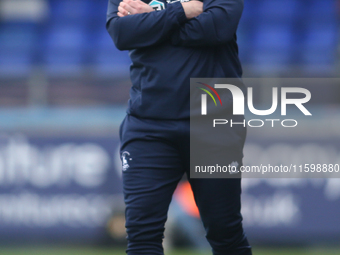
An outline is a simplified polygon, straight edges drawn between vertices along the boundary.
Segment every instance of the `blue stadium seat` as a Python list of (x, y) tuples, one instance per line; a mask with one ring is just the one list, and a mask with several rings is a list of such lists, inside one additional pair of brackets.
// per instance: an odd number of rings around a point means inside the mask
[(75, 25), (73, 26), (64, 26), (60, 25), (51, 28), (47, 33), (46, 37), (44, 59), (47, 65), (47, 69), (49, 73), (54, 74), (64, 74), (78, 73), (82, 70), (84, 57), (85, 43), (87, 40), (85, 31), (84, 27)]
[(249, 0), (244, 3), (244, 9), (239, 25), (237, 32), (237, 40), (239, 48), (239, 54), (242, 64), (248, 65), (251, 57), (253, 53), (253, 45), (254, 31), (256, 24), (258, 20), (258, 0)]
[(337, 12), (337, 2), (333, 0), (304, 0), (305, 6), (304, 12), (301, 13), (304, 14), (305, 19), (309, 20), (310, 21), (320, 21), (324, 20), (324, 21), (328, 20), (328, 21), (332, 20), (334, 21), (336, 20)]
[(269, 72), (278, 70), (286, 68), (290, 62), (292, 58), (292, 53), (293, 49), (294, 39), (291, 26), (285, 25), (261, 25), (257, 30), (253, 41), (254, 45), (253, 54), (251, 58), (251, 63), (260, 71)]
[[(115, 48), (111, 39), (105, 29), (106, 14), (108, 0), (49, 0), (51, 7), (51, 19), (40, 26), (45, 28), (40, 35), (36, 24), (24, 23), (0, 23), (0, 73), (26, 75), (35, 63), (37, 59), (45, 64), (49, 72), (57, 74), (80, 73), (85, 65), (95, 66), (95, 72), (100, 75), (107, 75), (126, 74), (130, 61), (127, 51), (121, 52)], [(286, 68), (291, 64), (302, 64), (309, 73), (315, 70), (325, 70), (334, 65), (338, 38), (338, 23), (335, 5), (335, 0), (246, 0), (243, 14), (238, 31), (238, 39), (241, 59), (244, 65), (252, 64), (260, 71), (268, 72)], [(36, 58), (41, 54), (41, 59)]]
[(31, 53), (29, 52), (24, 52), (8, 51), (0, 50), (0, 75), (4, 77), (14, 77), (25, 76), (29, 75), (30, 71), (32, 70), (32, 66), (33, 58)]
[(249, 64), (251, 57), (254, 52), (253, 42), (253, 38), (254, 36), (252, 31), (249, 27), (241, 25), (238, 30), (237, 35), (237, 39), (239, 51), (239, 56), (243, 64)]
[(14, 76), (27, 75), (32, 67), (35, 55), (35, 51), (38, 41), (38, 36), (35, 24), (27, 23), (1, 23), (0, 28), (0, 74), (3, 75), (16, 75)]
[(104, 28), (97, 32), (97, 39), (94, 44), (93, 55), (93, 62), (95, 66), (95, 70), (97, 74), (104, 75), (125, 75), (128, 73), (131, 62), (127, 51), (120, 51), (115, 47), (113, 42), (106, 30)]
[(319, 23), (311, 22), (306, 32), (304, 40), (301, 46), (302, 52), (301, 57), (302, 57), (301, 61), (307, 71), (312, 73), (319, 72), (331, 72), (335, 63), (337, 53), (338, 31), (337, 26), (333, 23), (323, 22), (325, 23)]
[(57, 26), (51, 27), (47, 33), (46, 37), (46, 41), (47, 47), (54, 49), (55, 48), (74, 49), (78, 49), (82, 47), (86, 40), (86, 35), (84, 27), (80, 26), (73, 26), (69, 25), (71, 26)]
[(297, 0), (249, 0), (245, 2), (244, 12), (240, 23), (239, 34), (240, 57), (243, 63), (248, 64), (252, 64), (259, 68), (267, 70), (284, 66), (287, 66), (292, 60), (292, 55), (294, 50), (295, 36), (293, 28), (296, 22), (299, 11), (301, 1)]
[(267, 49), (269, 48), (277, 50), (288, 50), (290, 46), (291, 46), (293, 42), (293, 38), (292, 29), (290, 26), (284, 25), (278, 26), (280, 25), (265, 25), (267, 26), (262, 26), (257, 29), (254, 42), (256, 49)]
[(306, 48), (321, 49), (319, 50), (330, 48), (335, 49), (337, 43), (338, 35), (337, 37), (338, 32), (336, 27), (335, 24), (323, 23), (311, 23), (307, 31), (305, 39), (305, 43), (304, 48)]
[(59, 20), (57, 21), (62, 22), (66, 21), (75, 23), (82, 22), (86, 21), (86, 20), (89, 16), (93, 12), (92, 7), (93, 0), (52, 0), (50, 1), (51, 11), (51, 15), (53, 20)]
[(26, 23), (2, 23), (0, 26), (0, 47), (2, 48), (24, 50), (30, 50), (34, 48), (37, 41), (36, 27), (32, 24)]
[(302, 67), (303, 71), (309, 74), (310, 75), (330, 75), (334, 72), (335, 66), (335, 61), (334, 52), (331, 50), (326, 50), (321, 52), (319, 51), (305, 51), (303, 55), (303, 63)]
[(267, 20), (283, 22), (287, 22), (296, 18), (297, 14), (299, 10), (298, 6), (300, 1), (296, 0), (258, 0), (257, 4), (258, 8), (257, 12), (258, 20)]

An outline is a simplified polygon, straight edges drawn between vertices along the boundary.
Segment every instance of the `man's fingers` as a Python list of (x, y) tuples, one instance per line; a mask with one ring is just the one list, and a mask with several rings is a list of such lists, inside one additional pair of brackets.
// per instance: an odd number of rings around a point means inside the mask
[(130, 5), (123, 2), (121, 2), (118, 8), (119, 12), (120, 12), (124, 15), (126, 16), (127, 15), (132, 15), (137, 13), (137, 10), (130, 6)]
[(118, 9), (119, 13), (120, 13), (124, 16), (128, 15), (128, 11), (123, 8), (124, 7), (119, 6)]
[(116, 14), (120, 17), (124, 17), (124, 15), (119, 12)]
[(118, 5), (123, 9), (118, 9), (124, 16), (129, 15), (131, 15), (145, 13), (154, 11), (154, 9), (152, 7), (145, 3), (139, 0), (124, 0)]
[(147, 4), (139, 0), (123, 0), (123, 2), (129, 4), (130, 6), (130, 4), (134, 3)]
[(132, 7), (133, 8), (138, 10), (140, 6), (140, 4), (139, 4), (135, 1), (130, 1), (128, 5)]
[(127, 4), (123, 2), (121, 2), (119, 6), (120, 6), (126, 10), (126, 11), (130, 11), (131, 12), (130, 8), (131, 10), (131, 8), (132, 7)]
[(141, 5), (142, 7), (141, 1), (135, 0), (136, 1), (132, 0), (123, 0), (121, 3), (124, 8), (126, 9), (125, 6), (129, 6), (135, 9), (140, 9)]
[(127, 4), (138, 11), (142, 11), (144, 6), (144, 9), (147, 5), (148, 7), (149, 5), (141, 1), (137, 0), (133, 1), (135, 0), (128, 0), (131, 1)]

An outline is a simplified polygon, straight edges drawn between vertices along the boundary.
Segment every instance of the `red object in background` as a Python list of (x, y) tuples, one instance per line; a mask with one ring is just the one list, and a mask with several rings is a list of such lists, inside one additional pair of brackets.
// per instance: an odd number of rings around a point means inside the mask
[(194, 198), (190, 183), (188, 181), (184, 181), (179, 184), (174, 194), (175, 198), (186, 213), (193, 217), (200, 218), (199, 210), (198, 209), (195, 201)]

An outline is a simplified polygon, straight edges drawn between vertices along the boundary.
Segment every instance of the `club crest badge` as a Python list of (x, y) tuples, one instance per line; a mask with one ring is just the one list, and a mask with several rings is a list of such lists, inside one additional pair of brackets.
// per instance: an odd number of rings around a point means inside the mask
[(164, 10), (165, 8), (165, 6), (163, 2), (155, 0), (152, 0), (149, 4), (153, 9), (157, 11)]
[(122, 162), (122, 170), (125, 171), (130, 167), (129, 165), (129, 161), (133, 160), (132, 159), (130, 156), (130, 153), (128, 151), (124, 151), (122, 154), (121, 158)]

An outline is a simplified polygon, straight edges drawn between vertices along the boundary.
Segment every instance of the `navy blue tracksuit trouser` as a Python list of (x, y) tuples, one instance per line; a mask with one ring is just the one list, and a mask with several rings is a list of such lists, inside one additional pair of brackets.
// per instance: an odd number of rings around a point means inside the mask
[[(189, 120), (160, 120), (142, 119), (127, 115), (120, 128), (121, 148), (121, 155), (123, 166), (123, 188), (126, 207), (126, 226), (128, 237), (127, 255), (160, 255), (164, 254), (162, 246), (164, 227), (167, 217), (168, 209), (174, 190), (185, 172), (189, 176), (190, 153), (189, 134), (190, 124)], [(206, 237), (212, 247), (214, 255), (251, 255), (251, 249), (245, 236), (242, 226), (242, 217), (240, 211), (241, 178), (231, 179), (189, 179), (206, 233)]]

